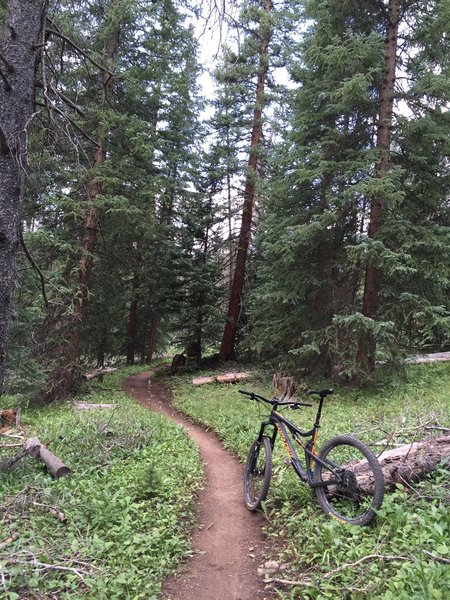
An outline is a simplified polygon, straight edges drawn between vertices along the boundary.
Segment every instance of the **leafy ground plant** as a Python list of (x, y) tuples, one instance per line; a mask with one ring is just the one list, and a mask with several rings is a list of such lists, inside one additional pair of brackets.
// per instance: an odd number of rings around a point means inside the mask
[(0, 474), (0, 596), (5, 599), (40, 598), (150, 599), (157, 598), (163, 578), (175, 568), (177, 562), (190, 553), (187, 531), (192, 520), (194, 496), (202, 482), (202, 470), (197, 450), (183, 429), (139, 406), (120, 390), (120, 382), (139, 367), (106, 377), (103, 383), (92, 386), (90, 394), (76, 399), (91, 403), (108, 403), (116, 405), (113, 409), (75, 411), (71, 404), (26, 412), (23, 417), (28, 436), (37, 435), (44, 442), (51, 442), (50, 449), (72, 469), (72, 477), (53, 480), (43, 471), (41, 463), (30, 458), (21, 459)]
[[(308, 487), (302, 485), (283, 461), (285, 454), (279, 444), (274, 453), (274, 476), (264, 510), (267, 517), (266, 534), (277, 550), (276, 563), (282, 567), (280, 571), (267, 575), (267, 583), (275, 588), (280, 598), (287, 599), (375, 598), (381, 600), (431, 599), (442, 600), (447, 597), (450, 581), (449, 555), (450, 521), (448, 508), (450, 493), (448, 465), (439, 468), (422, 483), (412, 486), (400, 486), (386, 494), (385, 500), (375, 525), (369, 528), (347, 527), (329, 519), (321, 512)], [(409, 367), (407, 381), (380, 383), (367, 390), (339, 390), (325, 402), (319, 445), (336, 433), (352, 433), (371, 445), (377, 454), (389, 444), (400, 444), (418, 440), (428, 435), (438, 435), (442, 428), (449, 428), (450, 364), (438, 364)], [(225, 445), (243, 460), (259, 428), (259, 422), (267, 413), (261, 406), (242, 397), (235, 386), (212, 385), (193, 387), (187, 378), (180, 378), (175, 388), (176, 405), (180, 410), (218, 432)], [(270, 385), (256, 374), (244, 387), (266, 395), (271, 393)], [(313, 420), (314, 408), (290, 415), (301, 426), (305, 426)]]

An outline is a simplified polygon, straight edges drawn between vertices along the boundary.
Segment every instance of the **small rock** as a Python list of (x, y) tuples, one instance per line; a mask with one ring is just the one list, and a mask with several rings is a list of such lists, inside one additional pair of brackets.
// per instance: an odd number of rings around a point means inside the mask
[(270, 575), (275, 573), (279, 571), (280, 569), (280, 564), (276, 561), (271, 560), (273, 561), (267, 561), (263, 566), (258, 568), (258, 575), (261, 576)]

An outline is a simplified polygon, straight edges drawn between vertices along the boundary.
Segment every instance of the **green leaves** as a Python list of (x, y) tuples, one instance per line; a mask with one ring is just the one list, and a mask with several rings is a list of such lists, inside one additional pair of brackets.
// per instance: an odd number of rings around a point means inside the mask
[[(22, 418), (33, 424), (34, 430), (43, 440), (54, 440), (51, 450), (72, 467), (72, 477), (54, 481), (42, 471), (37, 461), (24, 463), (0, 482), (0, 506), (8, 505), (8, 518), (3, 521), (3, 532), (17, 531), (21, 534), (16, 542), (0, 551), (6, 593), (23, 595), (27, 589), (39, 589), (41, 594), (63, 593), (65, 598), (157, 598), (162, 580), (189, 551), (186, 527), (192, 520), (194, 495), (201, 484), (202, 476), (198, 452), (183, 430), (136, 404), (120, 390), (120, 382), (126, 373), (108, 377), (106, 385), (112, 390), (83, 397), (84, 402), (118, 404), (115, 411), (75, 411), (71, 406), (27, 412)], [(66, 521), (62, 524), (48, 511), (49, 507), (65, 514)], [(55, 567), (47, 569), (34, 566), (30, 557)], [(19, 570), (14, 568), (14, 557), (21, 561)]]
[[(449, 566), (438, 561), (439, 556), (448, 558), (450, 527), (448, 503), (450, 493), (448, 467), (441, 467), (406, 492), (403, 485), (396, 490), (387, 491), (374, 528), (346, 527), (321, 514), (309, 490), (283, 462), (285, 455), (283, 445), (276, 443), (274, 454), (273, 480), (264, 508), (267, 521), (265, 534), (271, 543), (270, 558), (284, 565), (282, 579), (304, 583), (308, 579), (309, 585), (289, 586), (289, 593), (281, 585), (277, 592), (281, 598), (298, 600), (324, 598), (373, 598), (377, 600), (445, 598), (450, 581)], [(397, 432), (403, 443), (417, 440), (418, 427), (434, 414), (443, 423), (449, 423), (450, 363), (408, 367), (408, 383), (380, 383), (372, 388), (337, 389), (324, 409), (319, 444), (337, 433), (354, 433), (370, 444), (386, 437), (387, 432)], [(177, 406), (191, 417), (218, 432), (224, 444), (244, 460), (249, 447), (259, 430), (259, 424), (266, 416), (266, 410), (243, 398), (235, 391), (212, 385), (193, 387), (187, 379), (179, 382), (175, 391)], [(254, 371), (250, 389), (267, 396), (270, 392), (270, 383)], [(291, 416), (300, 427), (307, 428), (314, 415), (313, 409), (306, 409)], [(377, 323), (356, 317), (348, 320), (346, 327), (377, 327)], [(308, 378), (308, 386), (323, 385)]]

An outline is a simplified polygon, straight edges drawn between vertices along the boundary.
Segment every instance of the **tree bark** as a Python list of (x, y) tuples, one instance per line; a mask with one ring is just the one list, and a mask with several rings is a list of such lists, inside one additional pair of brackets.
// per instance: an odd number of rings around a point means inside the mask
[[(74, 352), (74, 360), (78, 357), (81, 339), (81, 326), (85, 319), (86, 311), (91, 285), (91, 277), (93, 266), (96, 240), (100, 222), (100, 211), (95, 205), (96, 199), (102, 192), (102, 186), (95, 174), (89, 183), (87, 200), (88, 204), (84, 216), (84, 236), (81, 250), (82, 252), (78, 269), (78, 289), (74, 301), (74, 320), (76, 324), (73, 331), (72, 345)], [(108, 71), (103, 71), (101, 78), (102, 92), (102, 107), (105, 108), (112, 88), (112, 78), (110, 73), (114, 67), (119, 43), (120, 28), (117, 23), (111, 30), (105, 44), (105, 65)], [(92, 167), (95, 173), (104, 162), (106, 158), (106, 142), (107, 130), (104, 125), (100, 124), (97, 129), (96, 142), (97, 146), (94, 155)], [(118, 0), (113, 0), (112, 5), (118, 4)]]
[[(251, 236), (251, 229), (256, 193), (256, 184), (258, 176), (258, 166), (260, 162), (260, 148), (262, 136), (262, 115), (264, 103), (264, 93), (266, 80), (268, 72), (268, 51), (270, 39), (270, 30), (268, 26), (263, 29), (259, 51), (259, 66), (256, 93), (248, 166), (244, 191), (244, 199), (235, 270), (230, 295), (227, 317), (220, 349), (220, 359), (226, 361), (234, 358), (236, 338), (239, 316), (241, 311), (248, 252)], [(265, 0), (264, 9), (267, 15), (271, 12), (271, 6), (270, 0)]]
[(149, 333), (148, 334), (147, 345), (146, 364), (150, 364), (152, 362), (154, 351), (155, 351), (157, 335), (158, 327), (160, 319), (158, 316), (153, 316), (150, 325)]
[(12, 304), (16, 275), (16, 262), (20, 244), (20, 229), (27, 168), (28, 131), (33, 116), (35, 79), (40, 55), (39, 46), (42, 40), (47, 7), (47, 0), (9, 0), (5, 20), (5, 26), (0, 39), (0, 394), (2, 393), (5, 374), (6, 356), (9, 343)]
[(133, 277), (132, 286), (132, 295), (130, 303), (129, 316), (128, 320), (127, 335), (126, 364), (130, 365), (134, 364), (135, 356), (135, 342), (137, 330), (137, 319), (138, 297), (139, 278), (136, 272)]
[[(388, 175), (390, 168), (390, 151), (394, 89), (396, 78), (397, 46), (398, 42), (399, 8), (399, 0), (389, 0), (388, 11), (388, 17), (384, 47), (385, 65), (385, 76), (380, 90), (379, 105), (379, 115), (377, 139), (377, 147), (381, 153), (377, 167), (377, 177), (382, 179)], [(363, 315), (372, 319), (376, 317), (379, 305), (380, 270), (370, 261), (366, 269), (362, 309)], [(362, 370), (369, 373), (373, 371), (375, 364), (375, 358), (376, 342), (372, 333), (368, 332), (360, 335), (357, 352), (357, 362)], [(374, 195), (371, 200), (370, 217), (368, 231), (368, 238), (376, 239), (386, 208), (386, 199), (383, 193), (379, 192)]]

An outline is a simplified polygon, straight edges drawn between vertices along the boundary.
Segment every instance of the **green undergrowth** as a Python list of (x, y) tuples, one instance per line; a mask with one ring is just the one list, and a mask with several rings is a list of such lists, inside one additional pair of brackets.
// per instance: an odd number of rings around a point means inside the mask
[[(38, 410), (26, 410), (22, 418), (27, 437), (38, 436), (72, 471), (71, 477), (54, 480), (45, 472), (40, 461), (26, 457), (9, 466), (6, 459), (16, 455), (21, 449), (2, 449), (0, 457), (3, 467), (0, 472), (0, 597), (5, 599), (86, 598), (99, 600), (152, 599), (158, 597), (162, 581), (190, 551), (187, 531), (193, 519), (194, 497), (202, 482), (202, 470), (197, 450), (182, 428), (140, 406), (121, 390), (121, 382), (129, 375), (142, 370), (142, 366), (121, 370), (90, 386), (90, 392), (75, 399), (82, 402), (115, 404), (114, 409), (74, 410), (71, 403)], [(18, 537), (13, 542), (2, 544), (8, 537)]]
[[(444, 562), (450, 558), (450, 521), (449, 514), (450, 488), (448, 468), (440, 467), (424, 481), (409, 488), (401, 486), (386, 493), (385, 500), (375, 525), (367, 528), (345, 526), (329, 519), (322, 513), (309, 488), (298, 480), (292, 470), (284, 464), (285, 450), (279, 441), (274, 454), (274, 474), (264, 510), (267, 518), (266, 534), (277, 550), (273, 557), (284, 568), (272, 577), (285, 581), (275, 584), (279, 597), (284, 599), (369, 598), (388, 600), (426, 599), (445, 600), (450, 588), (450, 566)], [(442, 435), (442, 430), (432, 428), (450, 427), (450, 365), (446, 363), (408, 367), (406, 382), (382, 383), (365, 390), (338, 389), (325, 401), (319, 443), (338, 433), (352, 433), (371, 445), (386, 440), (399, 444), (415, 441), (427, 435)], [(179, 377), (174, 385), (175, 401), (178, 408), (194, 419), (217, 431), (225, 446), (244, 460), (250, 444), (257, 434), (260, 422), (268, 411), (238, 393), (238, 386), (206, 385), (194, 388), (187, 377)], [(269, 381), (255, 371), (252, 378), (239, 386), (267, 396), (272, 392)], [(291, 412), (287, 415), (304, 429), (313, 424), (315, 407)], [(375, 444), (373, 448), (377, 454), (384, 448)]]

